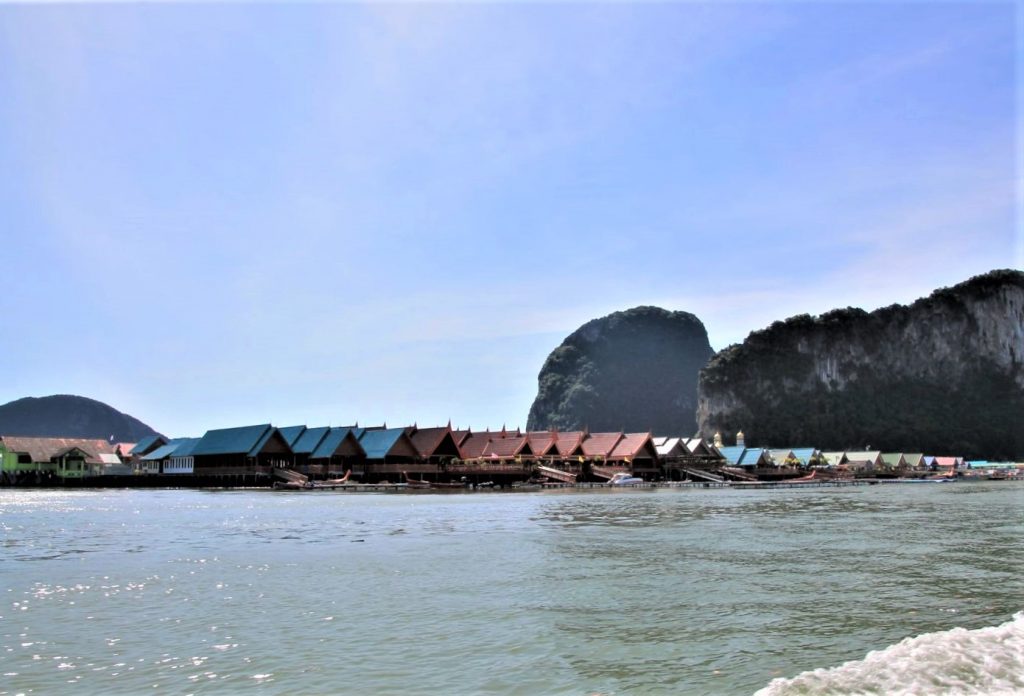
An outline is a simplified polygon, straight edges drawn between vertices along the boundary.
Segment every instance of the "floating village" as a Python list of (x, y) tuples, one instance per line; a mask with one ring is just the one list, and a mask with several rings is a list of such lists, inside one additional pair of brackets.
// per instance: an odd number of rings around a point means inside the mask
[(0, 436), (0, 486), (192, 487), (261, 487), (291, 490), (417, 490), (534, 489), (547, 487), (652, 486), (747, 486), (846, 485), (885, 482), (949, 482), (963, 479), (1024, 480), (1024, 463), (969, 461), (962, 457), (879, 451), (822, 451), (812, 447), (782, 448), (747, 447), (743, 433), (737, 433), (735, 444), (727, 447), (717, 433), (711, 441), (696, 437), (657, 437), (649, 433), (569, 431), (472, 430), (443, 427), (276, 427), (266, 424), (207, 431), (201, 438), (168, 439), (155, 434), (132, 444), (96, 439)]

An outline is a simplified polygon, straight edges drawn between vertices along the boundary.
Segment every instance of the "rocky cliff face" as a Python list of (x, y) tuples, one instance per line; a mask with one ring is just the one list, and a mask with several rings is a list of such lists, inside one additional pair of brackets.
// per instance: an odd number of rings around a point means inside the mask
[(811, 445), (826, 449), (871, 448), (996, 459), (1024, 459), (1024, 272), (1005, 270), (982, 275), (906, 306), (894, 305), (870, 313), (856, 309), (837, 310), (815, 318), (805, 315), (778, 322), (717, 354), (700, 374), (698, 423), (705, 438), (720, 431), (728, 443), (738, 429), (745, 430), (747, 444), (781, 446)]
[(649, 431), (666, 435), (691, 434), (695, 431), (696, 385), (698, 372), (713, 354), (703, 324), (692, 313), (668, 311), (657, 307), (639, 307), (590, 321), (572, 334), (549, 355), (538, 377), (539, 390), (528, 417), (528, 430), (552, 429), (571, 430), (587, 427), (592, 431)]
[(120, 412), (106, 404), (86, 397), (67, 395), (55, 395), (40, 398), (26, 397), (0, 406), (0, 434), (41, 437), (69, 437), (107, 439), (113, 436), (113, 442), (135, 442), (147, 435), (158, 434), (152, 428), (133, 417)]

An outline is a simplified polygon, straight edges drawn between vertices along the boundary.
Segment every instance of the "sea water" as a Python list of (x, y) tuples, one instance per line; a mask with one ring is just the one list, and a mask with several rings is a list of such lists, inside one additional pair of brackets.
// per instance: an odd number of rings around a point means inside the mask
[(1024, 483), (990, 482), (766, 490), (705, 489), (453, 494), (357, 494), (314, 492), (147, 490), (66, 491), (0, 490), (0, 695), (69, 693), (644, 694), (1024, 693)]

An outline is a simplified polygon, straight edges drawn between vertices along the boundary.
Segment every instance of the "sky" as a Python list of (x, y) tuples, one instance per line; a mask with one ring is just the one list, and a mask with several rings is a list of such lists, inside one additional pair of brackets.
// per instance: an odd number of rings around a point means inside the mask
[(1024, 268), (1020, 124), (1023, 11), (1018, 2), (860, 2), (624, 3), (0, 4), (0, 316), (0, 401), (66, 392), (97, 398), (169, 435), (201, 435), (206, 429), (258, 423), (323, 425), (524, 426), (544, 359), (568, 334), (590, 319), (642, 304), (697, 314), (717, 351), (788, 315), (908, 302), (995, 268)]

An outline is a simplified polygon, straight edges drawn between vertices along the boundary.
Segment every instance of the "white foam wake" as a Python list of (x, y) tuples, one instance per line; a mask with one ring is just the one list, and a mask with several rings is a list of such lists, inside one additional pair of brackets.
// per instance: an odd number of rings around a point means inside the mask
[(789, 679), (775, 679), (754, 696), (774, 696), (842, 694), (849, 695), (875, 694), (924, 696), (934, 694), (1003, 696), (1011, 694), (1024, 694), (1024, 611), (1016, 613), (1012, 620), (998, 626), (970, 630), (959, 628), (907, 638), (882, 650), (871, 652), (862, 660), (848, 662), (833, 668), (808, 671)]

